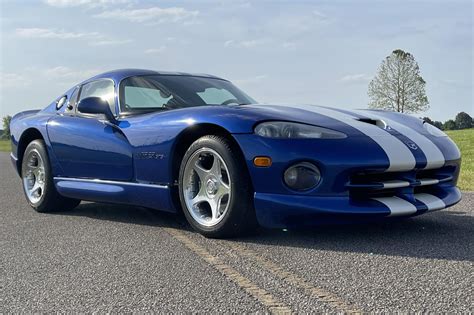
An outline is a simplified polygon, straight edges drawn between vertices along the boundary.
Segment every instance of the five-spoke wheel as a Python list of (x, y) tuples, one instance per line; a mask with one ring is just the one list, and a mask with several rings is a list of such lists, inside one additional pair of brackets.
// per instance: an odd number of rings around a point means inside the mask
[(190, 213), (196, 221), (205, 226), (213, 226), (220, 222), (224, 216), (229, 206), (232, 197), (231, 192), (231, 183), (227, 166), (223, 159), (215, 150), (208, 148), (201, 148), (192, 154), (186, 164), (184, 172), (184, 196), (187, 208), (190, 209)]
[(70, 210), (79, 204), (80, 200), (63, 197), (57, 192), (53, 182), (53, 178), (46, 146), (43, 140), (33, 140), (26, 148), (23, 155), (21, 170), (21, 174), (23, 185), (23, 189), (28, 202), (37, 212), (46, 212)]
[(45, 169), (44, 162), (36, 147), (28, 152), (28, 155), (23, 158), (27, 160), (26, 161), (23, 179), (23, 184), (27, 197), (31, 203), (37, 203), (41, 198), (44, 192), (45, 186)]
[(203, 235), (211, 237), (224, 237), (233, 236), (255, 227), (255, 218), (253, 207), (251, 186), (245, 163), (241, 154), (236, 147), (228, 139), (218, 136), (204, 136), (193, 143), (187, 151), (182, 160), (179, 177), (179, 191), (182, 208), (189, 223)]

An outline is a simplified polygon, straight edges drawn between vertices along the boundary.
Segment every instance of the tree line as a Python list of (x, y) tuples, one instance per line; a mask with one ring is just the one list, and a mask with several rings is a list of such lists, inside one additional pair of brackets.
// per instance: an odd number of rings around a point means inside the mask
[(433, 125), (442, 130), (459, 130), (463, 129), (474, 128), (474, 119), (468, 114), (464, 112), (461, 112), (456, 115), (454, 120), (450, 119), (444, 122), (444, 123), (440, 121), (434, 121), (428, 117), (423, 117), (422, 119), (427, 122)]
[(10, 123), (12, 118), (10, 115), (6, 115), (8, 116), (3, 117), (2, 121), (3, 123), (3, 132), (0, 131), (0, 139), (9, 139), (11, 138), (10, 127)]

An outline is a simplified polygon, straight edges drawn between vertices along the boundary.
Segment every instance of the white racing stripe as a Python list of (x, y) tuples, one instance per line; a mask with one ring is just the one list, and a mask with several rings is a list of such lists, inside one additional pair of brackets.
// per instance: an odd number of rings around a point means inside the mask
[(378, 201), (382, 203), (389, 208), (390, 212), (390, 216), (403, 216), (412, 214), (416, 213), (417, 210), (415, 205), (399, 197), (393, 196), (395, 197), (387, 197), (371, 198), (374, 200)]
[(383, 120), (391, 127), (414, 142), (423, 152), (425, 155), (427, 160), (427, 164), (424, 169), (432, 169), (441, 167), (445, 164), (445, 159), (443, 154), (439, 148), (428, 138), (413, 129), (406, 126), (393, 120), (389, 119), (385, 117), (379, 116), (374, 113), (362, 110), (357, 110), (358, 113), (366, 116), (373, 119)]
[(410, 185), (411, 184), (407, 181), (399, 180), (390, 180), (392, 181), (388, 181), (382, 182), (383, 186), (384, 189), (399, 188), (405, 187), (409, 187)]
[(443, 201), (443, 200), (433, 195), (424, 193), (419, 193), (414, 195), (415, 199), (423, 203), (428, 207), (428, 211), (431, 211), (438, 210), (446, 208), (446, 204)]
[(348, 114), (322, 107), (307, 105), (292, 106), (292, 107), (302, 109), (323, 115), (340, 121), (358, 130), (368, 136), (380, 146), (385, 152), (388, 157), (390, 165), (386, 171), (406, 171), (414, 169), (416, 163), (414, 155), (412, 153), (404, 143), (384, 130), (374, 125), (369, 124), (356, 120), (355, 117)]
[(420, 186), (435, 185), (439, 183), (439, 180), (438, 179), (434, 179), (424, 178), (426, 179), (421, 179), (419, 180), (420, 184)]

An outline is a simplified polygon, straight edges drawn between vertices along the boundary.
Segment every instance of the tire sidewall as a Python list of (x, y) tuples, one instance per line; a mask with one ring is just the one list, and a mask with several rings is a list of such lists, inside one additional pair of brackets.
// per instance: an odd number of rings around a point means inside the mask
[[(185, 154), (182, 160), (179, 175), (179, 195), (182, 208), (188, 222), (197, 230), (206, 236), (217, 237), (227, 234), (232, 234), (232, 231), (237, 230), (244, 222), (248, 210), (253, 206), (249, 199), (251, 188), (247, 176), (247, 171), (242, 163), (240, 156), (225, 138), (214, 136), (204, 136), (193, 143)], [(230, 174), (231, 192), (229, 207), (222, 220), (215, 225), (210, 227), (199, 224), (191, 215), (186, 205), (184, 198), (184, 191), (183, 178), (186, 165), (190, 157), (198, 150), (203, 148), (208, 148), (214, 150), (221, 156), (225, 163)]]
[[(42, 140), (34, 140), (26, 148), (23, 156), (21, 172), (21, 176), (23, 191), (25, 195), (27, 201), (31, 207), (40, 212), (44, 209), (46, 204), (48, 204), (48, 200), (53, 197), (55, 191), (49, 159), (44, 141)], [(43, 193), (39, 201), (35, 203), (31, 202), (25, 189), (23, 182), (26, 163), (28, 163), (28, 156), (30, 152), (35, 149), (38, 152), (42, 159), (44, 163), (45, 179), (45, 184)]]

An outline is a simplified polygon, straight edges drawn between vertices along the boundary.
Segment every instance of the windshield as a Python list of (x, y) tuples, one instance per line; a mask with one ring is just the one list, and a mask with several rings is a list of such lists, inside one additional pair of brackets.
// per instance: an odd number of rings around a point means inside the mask
[(194, 76), (174, 75), (149, 75), (145, 76), (136, 76), (125, 79), (121, 82), (119, 95), (120, 99), (120, 108), (122, 113), (134, 113), (199, 106), (210, 105), (238, 105), (256, 103), (255, 101), (229, 82), (221, 79)]

